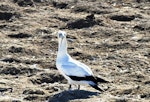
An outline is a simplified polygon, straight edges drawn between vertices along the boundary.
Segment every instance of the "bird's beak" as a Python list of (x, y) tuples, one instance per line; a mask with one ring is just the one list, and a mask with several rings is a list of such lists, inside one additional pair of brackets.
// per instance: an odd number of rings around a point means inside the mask
[(61, 45), (64, 38), (61, 38), (60, 41), (60, 46), (63, 46)]
[(62, 45), (63, 38), (61, 38), (61, 43)]

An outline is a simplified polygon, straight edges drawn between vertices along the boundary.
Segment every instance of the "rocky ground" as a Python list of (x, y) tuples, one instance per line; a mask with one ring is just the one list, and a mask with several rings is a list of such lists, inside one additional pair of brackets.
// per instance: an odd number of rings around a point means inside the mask
[[(78, 102), (150, 102), (150, 0), (0, 0), (0, 102)], [(63, 30), (67, 32), (68, 44), (68, 51), (72, 57), (88, 65), (96, 76), (100, 76), (106, 78), (112, 82), (105, 84), (99, 84), (100, 87), (106, 90), (105, 92), (100, 92), (88, 86), (81, 86), (81, 90), (76, 90), (68, 91), (68, 85), (66, 80), (61, 76), (56, 68), (55, 63), (58, 46), (57, 31), (59, 30)], [(75, 85), (73, 89), (77, 89)]]

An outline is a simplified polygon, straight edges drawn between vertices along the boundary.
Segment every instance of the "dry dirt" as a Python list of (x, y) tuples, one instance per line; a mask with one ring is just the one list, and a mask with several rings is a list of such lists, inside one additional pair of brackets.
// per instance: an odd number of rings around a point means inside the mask
[[(150, 102), (150, 0), (0, 0), (0, 102), (77, 102)], [(56, 32), (59, 30), (63, 30), (67, 32), (68, 44), (68, 51), (72, 57), (83, 62), (88, 65), (96, 76), (100, 76), (106, 78), (112, 82), (105, 84), (99, 84), (100, 87), (106, 90), (105, 92), (100, 92), (88, 86), (81, 86), (81, 90), (76, 90), (68, 91), (68, 85), (65, 79), (61, 76), (56, 68), (55, 64), (58, 45)], [(75, 85), (73, 89), (77, 89)]]

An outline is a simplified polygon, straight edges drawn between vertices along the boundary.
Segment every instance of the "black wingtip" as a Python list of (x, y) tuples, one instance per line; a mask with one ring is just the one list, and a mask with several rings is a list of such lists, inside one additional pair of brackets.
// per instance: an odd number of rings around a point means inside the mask
[(104, 92), (104, 90), (100, 88), (96, 85), (89, 85), (92, 87), (97, 90), (102, 91), (100, 92)]

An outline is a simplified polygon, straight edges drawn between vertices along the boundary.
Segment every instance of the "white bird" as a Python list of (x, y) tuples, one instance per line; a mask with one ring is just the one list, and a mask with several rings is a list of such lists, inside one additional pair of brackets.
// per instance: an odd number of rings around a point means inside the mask
[(86, 65), (78, 61), (73, 59), (67, 52), (67, 47), (66, 32), (62, 31), (59, 31), (58, 34), (58, 50), (56, 62), (56, 66), (57, 68), (61, 73), (68, 81), (69, 85), (69, 89), (70, 89), (72, 84), (76, 84), (78, 85), (78, 89), (80, 89), (80, 85), (82, 84), (86, 84), (91, 86), (96, 89), (100, 91), (104, 91), (98, 87), (97, 83), (100, 82), (109, 82), (101, 78), (95, 77), (94, 76), (90, 68)]

